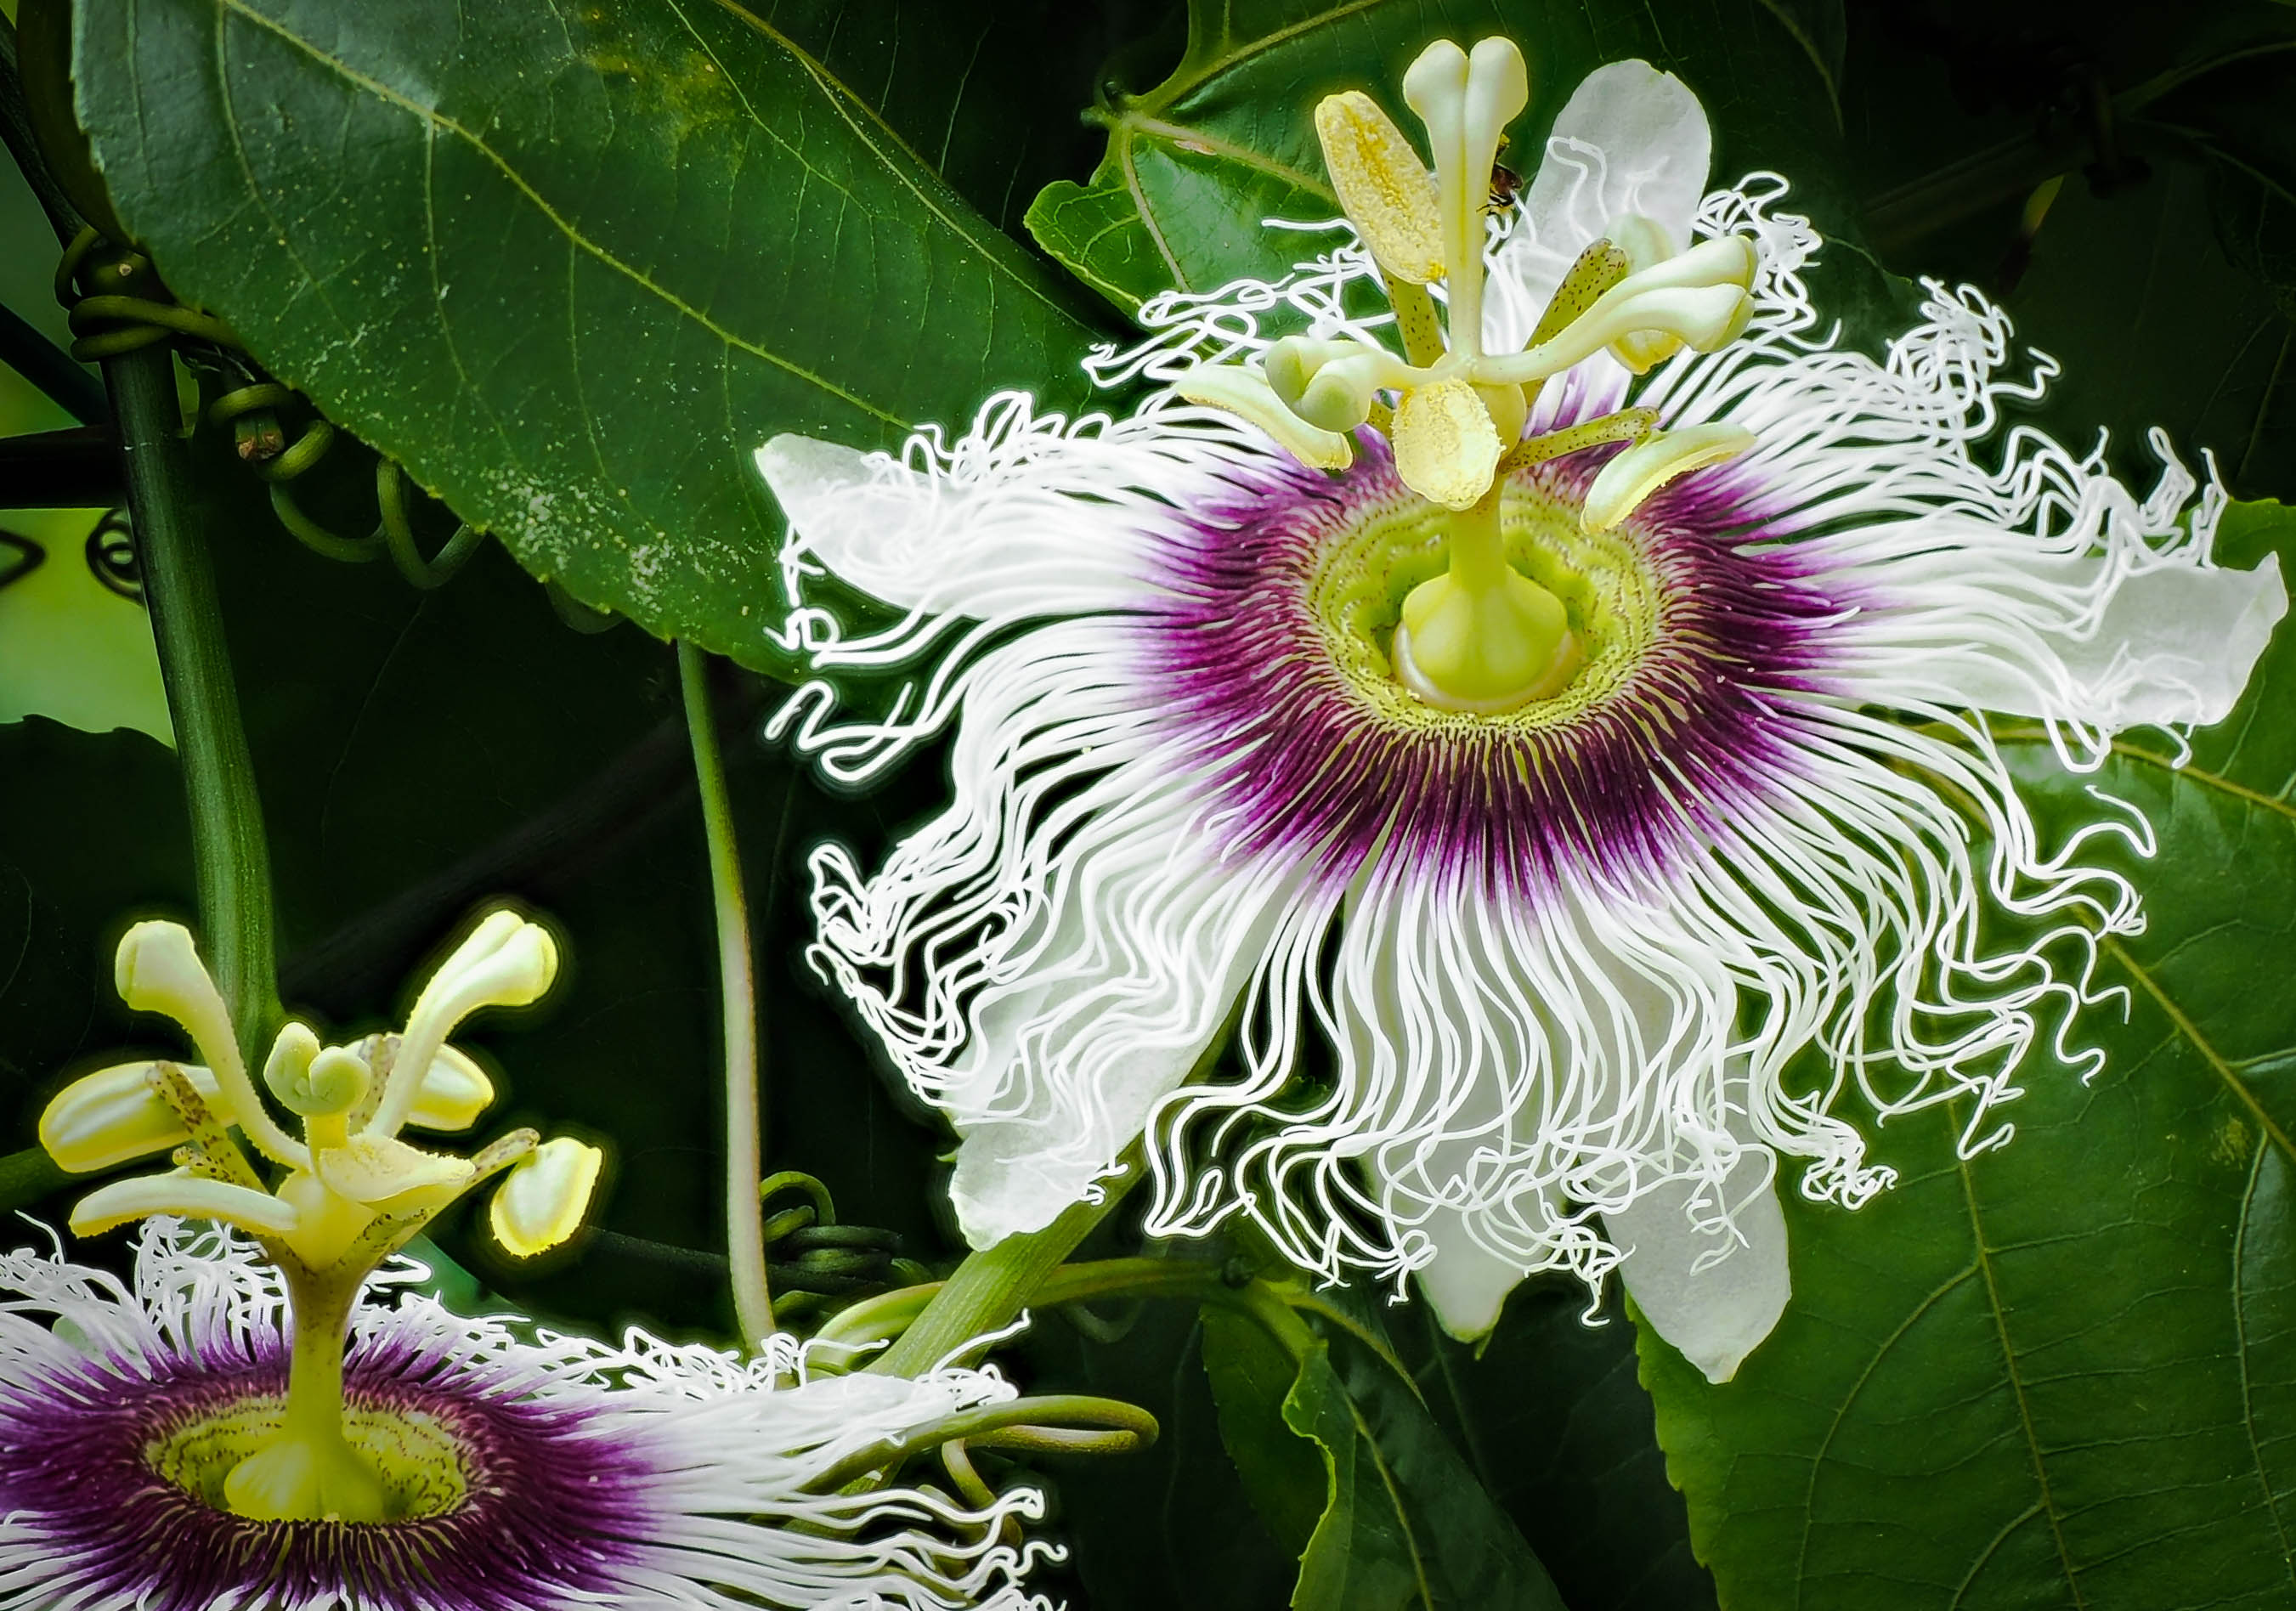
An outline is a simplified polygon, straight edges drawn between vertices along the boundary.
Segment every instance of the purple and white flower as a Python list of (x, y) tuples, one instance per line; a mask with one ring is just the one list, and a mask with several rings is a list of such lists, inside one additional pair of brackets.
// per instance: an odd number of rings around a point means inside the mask
[[(1709, 194), (1707, 122), (1679, 81), (1631, 61), (1596, 71), (1562, 110), (1527, 196), (1483, 241), (1480, 353), (1451, 431), (1524, 349), (1591, 242), (1634, 238), (1636, 268), (1751, 241), (1751, 304), (1730, 320), (1603, 341), (1544, 382), (1497, 443), (1650, 409), (1660, 446), (1607, 446), (1458, 478), (1401, 474), (1379, 435), (1446, 372), (1362, 350), (1398, 332), (1362, 293), (1394, 267), (1353, 233), (1285, 281), (1157, 299), (1146, 344), (1093, 364), (1103, 384), (1164, 386), (1130, 417), (1067, 419), (1001, 394), (955, 442), (928, 428), (894, 458), (784, 436), (758, 457), (787, 515), (791, 630), (819, 675), (777, 718), (832, 779), (865, 784), (952, 724), (953, 802), (867, 871), (836, 844), (815, 852), (816, 965), (847, 994), (909, 1084), (961, 1133), (952, 1194), (976, 1245), (1046, 1225), (1145, 1133), (1156, 1233), (1199, 1233), (1242, 1213), (1308, 1270), (1411, 1272), (1454, 1332), (1482, 1333), (1527, 1272), (1617, 1266), (1652, 1323), (1719, 1380), (1774, 1324), (1790, 1285), (1774, 1175), (1793, 1157), (1804, 1194), (1855, 1206), (1890, 1180), (1839, 1106), (1852, 1084), (1878, 1116), (1972, 1097), (1968, 1151), (2006, 1139), (1991, 1108), (2085, 989), (2085, 946), (2141, 923), (2136, 890), (2093, 858), (2098, 835), (2148, 847), (2142, 819), (2112, 806), (2068, 844), (2044, 844), (1997, 746), (1992, 713), (2042, 724), (2065, 767), (2094, 769), (2119, 730), (2222, 719), (2286, 606), (2276, 562), (2241, 574), (2209, 560), (2224, 495), (2170, 456), (2149, 496), (2001, 412), (2038, 397), (2053, 366), (2013, 357), (2007, 318), (1975, 291), (1929, 285), (1918, 322), (1877, 361), (1843, 345), (1800, 276), (1821, 242), (1767, 174)], [(1425, 698), (1396, 634), (1406, 598), (1444, 567), (1444, 519), (1483, 495), (1515, 573), (1562, 601), (1579, 660), (1562, 690), (1496, 710)], [(897, 609), (894, 625), (852, 633), (807, 595), (823, 572)], [(922, 665), (888, 712), (840, 716), (835, 683)], [(1242, 1075), (1190, 1083), (1232, 1023)], [(2004, 943), (1980, 917), (1986, 892), (2037, 936)], [(1322, 427), (1266, 405), (1271, 386), (1284, 406), (1355, 409)]]
[(923, 1440), (954, 1415), (1012, 1398), (1013, 1388), (992, 1371), (944, 1370), (917, 1381), (872, 1374), (808, 1378), (795, 1340), (778, 1337), (753, 1361), (630, 1333), (621, 1347), (457, 1316), (412, 1288), (427, 1272), (400, 1259), (377, 1275), (352, 1318), (345, 1382), (348, 1429), (391, 1491), (389, 1520), (255, 1520), (224, 1508), (222, 1481), (245, 1452), (277, 1428), (288, 1385), (287, 1290), (276, 1269), (242, 1237), (160, 1218), (141, 1232), (132, 1288), (109, 1273), (29, 1250), (0, 1256), (0, 1607), (11, 1611), (552, 1611), (576, 1607), (796, 1607), (888, 1611), (1045, 1607), (1021, 1585), (1046, 1547), (1013, 1541), (1007, 1524), (1040, 1514), (1038, 1495), (1018, 1489), (977, 1509), (916, 1486), (824, 1493), (816, 1486), (873, 1447)]

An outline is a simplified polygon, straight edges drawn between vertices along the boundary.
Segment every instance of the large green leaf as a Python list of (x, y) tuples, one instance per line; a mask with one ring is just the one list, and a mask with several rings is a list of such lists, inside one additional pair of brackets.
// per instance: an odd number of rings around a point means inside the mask
[(1396, 1345), (1427, 1403), (1484, 1490), (1514, 1521), (1573, 1611), (1712, 1611), (1716, 1587), (1693, 1554), (1684, 1500), (1670, 1485), (1654, 1435), (1652, 1405), (1637, 1380), (1635, 1329), (1628, 1323), (1618, 1283), (1611, 1283), (1601, 1313), (1589, 1321), (1587, 1288), (1574, 1279), (1553, 1275), (1528, 1281), (1509, 1296), (1497, 1329), (1474, 1346), (1448, 1338), (1423, 1304), (1394, 1314)]
[(1072, 396), (1088, 334), (1062, 285), (964, 204), (845, 86), (780, 33), (727, 3), (504, 0), (475, 8), (434, 0), (374, 7), (350, 0), (124, 0), (78, 8), (77, 102), (115, 204), (178, 294), (225, 316), (266, 364), (510, 547), (529, 568), (660, 634), (682, 635), (755, 666), (780, 670), (774, 507), (748, 462), (754, 446), (785, 429), (882, 445), (921, 420), (964, 420), (998, 385)]
[(1300, 1611), (1562, 1611), (1562, 1602), (1541, 1565), (1444, 1435), (1412, 1387), (1371, 1351), (1343, 1337), (1308, 1347), (1281, 1408), (1284, 1424), (1321, 1447), (1327, 1481), (1324, 1508), (1302, 1555), (1292, 1606)]
[[(2129, 735), (2095, 778), (2065, 774), (2036, 734), (2017, 748), (2022, 787), (2057, 839), (2099, 812), (2090, 785), (2142, 808), (2159, 835), (2158, 857), (2123, 863), (2145, 893), (2149, 928), (2103, 945), (2095, 983), (2126, 994), (2083, 1012), (2075, 1038), (2106, 1053), (2103, 1071), (2086, 1084), (2040, 1059), (2024, 1074), (2012, 1144), (1967, 1161), (1956, 1155), (1954, 1115), (1929, 1115), (1881, 1133), (1881, 1156), (1904, 1172), (1899, 1184), (1857, 1214), (1788, 1202), (1795, 1296), (1777, 1330), (1728, 1386), (1714, 1387), (1647, 1333), (1641, 1353), (1672, 1476), (1688, 1496), (1695, 1540), (1731, 1607), (1908, 1611), (1915, 1607), (2284, 1607), (2296, 1601), (2296, 1333), (2295, 1017), (2286, 988), (2296, 950), (2296, 737), (2281, 716), (2296, 685), (2296, 634), (2283, 632), (2234, 716), (2195, 740), (2192, 764), (2179, 770), (2159, 735)], [(2296, 558), (2296, 513), (2251, 505), (2226, 519), (2226, 556), (2247, 563), (2267, 546)]]
[(1193, 0), (1187, 54), (1168, 79), (1140, 94), (1112, 94), (1093, 114), (1109, 129), (1107, 152), (1088, 184), (1056, 182), (1041, 193), (1026, 221), (1041, 245), (1106, 296), (1127, 308), (1168, 287), (1207, 291), (1235, 278), (1279, 276), (1314, 238), (1264, 230), (1266, 218), (1330, 219), (1337, 211), (1308, 119), (1316, 98), (1338, 89), (1365, 86), (1400, 114), (1400, 75), (1424, 45), (1441, 36), (1465, 40), (1503, 31), (1521, 44), (1532, 69), (1534, 103), (1512, 129), (1513, 151), (1536, 153), (1570, 91), (1586, 73), (1606, 61), (1639, 56), (1681, 75), (1704, 102), (1717, 131), (1714, 174), (1723, 181), (1756, 168), (1781, 168), (1823, 199), (1839, 144), (1829, 86), (1809, 45), (1759, 0), (1610, 8), (1545, 5), (1524, 0), (1447, 0), (1409, 5), (1374, 0), (1257, 0), (1242, 4)]

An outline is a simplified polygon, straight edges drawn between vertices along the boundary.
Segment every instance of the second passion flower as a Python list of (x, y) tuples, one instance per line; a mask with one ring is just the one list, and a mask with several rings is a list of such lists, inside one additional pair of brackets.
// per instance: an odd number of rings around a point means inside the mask
[[(1835, 1103), (1853, 1083), (1884, 1116), (1965, 1094), (1987, 1106), (2079, 984), (2052, 944), (2139, 923), (2134, 887), (2038, 836), (1983, 712), (2039, 719), (2068, 766), (2094, 766), (2120, 728), (2220, 720), (2286, 607), (2276, 564), (2230, 573), (2208, 560), (2223, 494), (2169, 464), (2149, 499), (2033, 430), (1997, 431), (2000, 405), (2039, 390), (2010, 372), (2007, 320), (1974, 292), (1931, 288), (1920, 321), (1878, 361), (1841, 347), (1800, 274), (1820, 244), (1769, 175), (1707, 195), (1708, 126), (1686, 88), (1639, 61), (1599, 70), (1570, 98), (1523, 200), (1487, 233), (1485, 171), (1521, 71), (1493, 41), (1431, 49), (1406, 83), (1436, 159), (1430, 176), (1366, 96), (1318, 117), (1353, 233), (1287, 280), (1152, 304), (1148, 343), (1095, 365), (1103, 384), (1165, 383), (1132, 417), (1070, 421), (1004, 394), (954, 445), (928, 429), (897, 459), (783, 437), (758, 464), (789, 515), (792, 620), (821, 675), (780, 717), (833, 778), (865, 783), (953, 720), (954, 801), (867, 874), (837, 845), (815, 853), (816, 963), (847, 993), (906, 1077), (964, 1136), (951, 1191), (977, 1245), (1048, 1224), (1146, 1133), (1157, 1233), (1199, 1233), (1241, 1212), (1306, 1269), (1411, 1272), (1455, 1333), (1481, 1334), (1526, 1272), (1618, 1265), (1651, 1321), (1718, 1380), (1767, 1332), (1789, 1289), (1777, 1162), (1799, 1157), (1804, 1193), (1854, 1205), (1889, 1182)], [(890, 716), (840, 719), (832, 679), (933, 660)], [(895, 626), (857, 635), (805, 598), (821, 571), (902, 611)], [(1241, 1078), (1189, 1083), (1229, 1024), (1239, 1026)], [(2040, 936), (2005, 946), (1980, 927), (1985, 887)], [(1788, 1063), (1816, 1044), (1834, 1072), (1795, 1084)], [(1260, 323), (1306, 315), (1308, 338), (1269, 339)], [(1375, 284), (1394, 313), (1360, 313)]]

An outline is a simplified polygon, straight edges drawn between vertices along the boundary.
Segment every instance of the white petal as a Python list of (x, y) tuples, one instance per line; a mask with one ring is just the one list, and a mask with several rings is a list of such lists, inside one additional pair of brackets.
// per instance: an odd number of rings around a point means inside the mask
[(849, 995), (914, 1093), (944, 1111), (964, 1137), (953, 1192), (966, 1236), (979, 1246), (1047, 1223), (1109, 1169), (1160, 1098), (1182, 1081), (1218, 1032), (1280, 919), (1301, 922), (1300, 875), (1272, 865), (1221, 863), (1190, 783), (1150, 740), (1160, 712), (1141, 707), (1126, 628), (1103, 619), (1046, 624), (983, 656), (964, 686), (964, 719), (949, 755), (955, 797), (947, 809), (906, 837), (867, 877), (838, 846), (815, 853), (816, 965)]
[(1598, 1231), (1568, 1204), (1616, 1201), (1711, 1149), (1725, 1116), (1721, 1070), (1738, 994), (1723, 968), (1677, 950), (1636, 955), (1628, 947), (1669, 927), (1665, 914), (1622, 910), (1600, 921), (1592, 904), (1557, 899), (1543, 912), (1525, 911), (1470, 878), (1453, 886), (1406, 873), (1368, 891), (1348, 915), (1334, 991), (1347, 1108), (1327, 1121), (1357, 1142), (1399, 1250), (1418, 1263), (1416, 1280), (1449, 1332), (1471, 1339), (1494, 1324), (1507, 1292), (1529, 1272), (1555, 1267), (1595, 1275), (1608, 1260)]
[[(2275, 626), (2287, 612), (2287, 597), (2276, 553), (2250, 572), (2175, 563), (2125, 575), (2114, 585), (2092, 632), (2042, 631), (2041, 643), (2057, 660), (2057, 675), (2044, 683), (2000, 660), (1974, 660), (1961, 683), (1961, 692), (1972, 705), (2009, 714), (2070, 717), (2112, 732), (2144, 724), (2209, 725), (2223, 719), (2236, 702)], [(2110, 562), (2098, 558), (2045, 562), (2055, 585), (2077, 594), (2092, 590)]]
[(1584, 78), (1556, 119), (1539, 167), (1525, 197), (1523, 217), (1498, 253), (1485, 323), (1492, 352), (1521, 348), (1571, 261), (1620, 215), (1637, 214), (1660, 225), (1676, 251), (1688, 246), (1691, 225), (1705, 188), (1712, 145), (1706, 117), (1696, 97), (1679, 79), (1638, 60), (1609, 63)]
[(1439, 1209), (1421, 1225), (1435, 1248), (1433, 1259), (1414, 1273), (1419, 1291), (1448, 1336), (1464, 1342), (1475, 1342), (1489, 1333), (1498, 1321), (1506, 1297), (1529, 1272), (1520, 1262), (1492, 1252), (1475, 1239), (1466, 1216), (1456, 1210)]
[(1234, 457), (1234, 426), (1196, 433), (1153, 418), (1070, 425), (1059, 415), (1033, 416), (1025, 398), (1006, 395), (984, 408), (972, 433), (945, 450), (935, 435), (914, 439), (901, 460), (797, 436), (778, 436), (756, 452), (756, 464), (788, 517), (792, 535), (783, 552), (784, 571), (826, 569), (846, 584), (901, 609), (999, 622), (1124, 608), (1139, 601), (1144, 531), (1205, 484), (1224, 454)]
[(1720, 1205), (1730, 1209), (1732, 1223), (1713, 1223), (1717, 1196), (1710, 1190), (1701, 1206), (1695, 1182), (1670, 1181), (1603, 1217), (1611, 1238), (1629, 1252), (1618, 1269), (1645, 1321), (1713, 1383), (1726, 1383), (1774, 1328), (1791, 1295), (1785, 1228), (1773, 1183), (1764, 1178), (1773, 1165), (1765, 1150), (1750, 1147), (1719, 1191)]
[(1207, 856), (1183, 801), (1174, 800), (1158, 820), (1142, 812), (1113, 834), (1091, 829), (1058, 869), (1034, 924), (1004, 947), (999, 967), (1017, 977), (984, 991), (972, 1009), (970, 1039), (941, 1098), (964, 1137), (949, 1190), (967, 1240), (984, 1247), (1009, 1234), (1039, 1229), (1083, 1196), (1141, 1132), (1156, 1104), (1185, 1081), (1218, 1034), (1246, 981), (1265, 961), (1299, 882), (1274, 866), (1224, 866)]

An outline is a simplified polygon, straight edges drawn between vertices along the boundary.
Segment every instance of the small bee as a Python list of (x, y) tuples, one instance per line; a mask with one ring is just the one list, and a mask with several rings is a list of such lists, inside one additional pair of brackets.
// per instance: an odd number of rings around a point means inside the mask
[[(1491, 172), (1488, 203), (1491, 209), (1499, 210), (1513, 205), (1521, 194), (1523, 181), (1519, 174), (1503, 163), (1495, 160)], [(1509, 143), (1503, 135), (1496, 154), (1504, 155)]]

